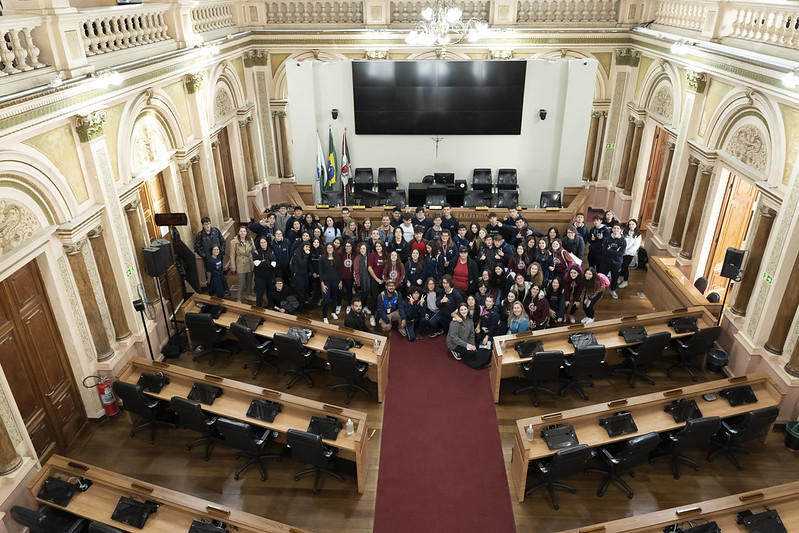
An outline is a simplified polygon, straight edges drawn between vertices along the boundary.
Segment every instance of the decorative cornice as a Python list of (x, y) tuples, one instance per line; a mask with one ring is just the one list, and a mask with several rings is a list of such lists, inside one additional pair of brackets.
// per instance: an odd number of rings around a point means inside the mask
[(700, 160), (692, 156), (689, 156), (688, 161), (689, 166), (698, 166), (701, 162)]
[(253, 120), (252, 116), (248, 116), (237, 122), (238, 123), (240, 128), (243, 128), (252, 122)]
[(364, 54), (364, 58), (368, 60), (387, 60), (389, 57), (389, 51), (384, 49), (373, 49), (371, 50), (365, 50)]
[(641, 52), (630, 48), (625, 48), (623, 49), (616, 49), (615, 51), (616, 65), (621, 66), (638, 67), (640, 62)]
[(667, 149), (671, 151), (674, 151), (676, 147), (676, 143), (674, 142), (669, 141), (667, 144)]
[(200, 160), (200, 159), (199, 155), (195, 155), (188, 161), (192, 164), (199, 164)]
[(76, 131), (81, 142), (89, 142), (103, 136), (103, 125), (106, 118), (106, 110), (97, 110), (85, 115), (77, 115), (75, 118), (75, 125)]
[(704, 93), (707, 83), (707, 79), (704, 73), (688, 70), (686, 73), (686, 77), (688, 85), (689, 90), (698, 94)]
[(246, 68), (259, 67), (267, 67), (269, 64), (269, 52), (265, 50), (258, 49), (254, 49), (249, 51), (244, 54), (244, 65)]
[(187, 92), (190, 94), (194, 94), (199, 91), (202, 87), (205, 81), (205, 71), (200, 71), (202, 72), (193, 73), (186, 75), (185, 80)]
[(643, 128), (645, 124), (645, 122), (646, 121), (637, 119), (633, 122), (635, 122), (635, 127), (638, 128)]
[(190, 160), (186, 161), (182, 161), (177, 163), (179, 171), (182, 173), (186, 173), (190, 172), (192, 164)]
[(73, 256), (82, 253), (83, 249), (87, 242), (87, 239), (82, 239), (74, 243), (67, 243), (63, 244), (63, 248), (65, 255), (69, 256)]
[(761, 217), (768, 218), (773, 218), (777, 215), (777, 211), (768, 206), (763, 204), (759, 204), (758, 209), (758, 213)]
[(593, 118), (601, 118), (604, 114), (605, 116), (605, 112), (601, 111), (592, 111), (591, 116)]
[(714, 165), (704, 164), (700, 167), (701, 174), (712, 174), (714, 170)]

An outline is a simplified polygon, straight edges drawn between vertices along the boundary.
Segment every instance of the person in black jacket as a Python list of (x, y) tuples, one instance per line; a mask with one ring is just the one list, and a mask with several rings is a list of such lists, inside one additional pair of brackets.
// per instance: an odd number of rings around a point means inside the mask
[(495, 304), (495, 298), (490, 294), (486, 296), (485, 305), (481, 306), (479, 312), (478, 332), (476, 336), (478, 345), (489, 345), (492, 343), (494, 336), (506, 334), (507, 326), (501, 322), (499, 311)]
[(293, 277), (293, 282), (299, 304), (298, 313), (304, 313), (309, 281), (310, 271), (310, 255), (311, 245), (309, 241), (305, 241), (301, 245), (290, 261), (290, 265)]
[(442, 291), (437, 300), (437, 306), (439, 310), (439, 314), (443, 328), (448, 329), (452, 318), (452, 314), (464, 300), (461, 294), (454, 286), (452, 277), (448, 274), (441, 279)]
[(270, 288), (268, 292), (268, 297), (271, 309), (283, 313), (292, 314), (297, 311), (298, 305), (297, 300), (292, 296), (290, 294), (289, 290), (285, 285), (282, 278), (275, 278), (274, 284)]
[[(459, 250), (459, 256), (451, 262), (447, 268), (447, 273), (453, 277), (456, 288), (465, 294), (473, 294), (476, 289), (476, 284), (480, 275), (477, 264), (474, 260), (469, 257), (469, 248), (463, 245)], [(465, 268), (465, 278), (462, 274)]]
[(371, 330), (366, 325), (366, 316), (363, 310), (363, 304), (360, 297), (355, 296), (351, 302), (350, 311), (346, 314), (344, 326), (359, 331), (371, 333)]
[(284, 279), (289, 279), (290, 273), (289, 269), (290, 257), (290, 253), (289, 242), (285, 239), (281, 230), (276, 229), (273, 236), (272, 247), (276, 259), (275, 275), (283, 278)]
[(611, 234), (605, 238), (602, 245), (602, 259), (601, 272), (611, 277), (611, 295), (614, 299), (618, 299), (616, 289), (623, 261), (624, 253), (626, 249), (626, 241), (621, 232), (621, 223), (615, 220), (611, 226)]
[(269, 247), (269, 241), (267, 237), (260, 237), (257, 244), (256, 248), (252, 253), (254, 268), (254, 272), (256, 296), (256, 306), (261, 307), (263, 303), (263, 298), (268, 288), (272, 283), (275, 276), (274, 271), (276, 263), (275, 255)]
[(322, 299), (322, 315), (324, 323), (328, 323), (328, 312), (332, 304), (331, 317), (338, 320), (338, 316), (335, 312), (335, 307), (340, 300), (339, 295), (342, 285), (339, 263), (339, 257), (332, 242), (325, 244), (325, 251), (319, 262), (319, 276), (321, 285)]
[(596, 269), (600, 267), (602, 262), (603, 248), (602, 244), (604, 240), (610, 233), (609, 229), (603, 224), (602, 217), (596, 214), (593, 218), (593, 226), (589, 231), (589, 239), (586, 241), (589, 247), (588, 254), (588, 264)]
[(399, 311), (402, 319), (399, 330), (401, 334), (407, 337), (410, 342), (421, 340), (420, 326), (424, 316), (424, 296), (421, 296), (421, 288), (418, 286), (414, 286), (409, 289), (406, 299), (402, 301)]

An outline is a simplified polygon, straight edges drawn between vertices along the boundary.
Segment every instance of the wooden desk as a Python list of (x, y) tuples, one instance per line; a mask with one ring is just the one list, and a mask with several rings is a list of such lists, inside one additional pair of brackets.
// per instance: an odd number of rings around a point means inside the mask
[[(363, 494), (368, 470), (368, 454), (367, 415), (362, 412), (330, 405), (281, 392), (164, 363), (137, 357), (131, 359), (123, 368), (117, 379), (135, 384), (143, 373), (162, 373), (171, 380), (158, 394), (145, 392), (151, 396), (168, 401), (174, 396), (187, 397), (194, 383), (199, 382), (222, 388), (223, 394), (210, 405), (201, 405), (204, 411), (224, 417), (246, 422), (252, 425), (279, 431), (278, 442), (285, 442), (285, 434), (288, 429), (307, 430), (312, 416), (333, 416), (345, 424), (350, 417), (355, 425), (354, 435), (347, 435), (343, 428), (335, 441), (324, 439), (325, 444), (338, 448), (338, 457), (356, 462), (357, 471), (358, 491)], [(246, 416), (252, 400), (257, 398), (280, 402), (284, 408), (271, 423)]]
[(670, 319), (681, 317), (696, 317), (699, 328), (716, 326), (716, 320), (701, 306), (673, 311), (650, 313), (635, 316), (598, 321), (590, 324), (576, 324), (517, 334), (495, 337), (492, 349), (492, 359), (490, 368), (491, 382), (495, 403), (499, 402), (501, 378), (524, 376), (518, 363), (527, 362), (532, 358), (520, 358), (515, 349), (517, 343), (528, 340), (541, 340), (544, 350), (561, 350), (566, 356), (574, 353), (573, 345), (568, 342), (568, 335), (575, 333), (594, 333), (598, 342), (606, 347), (606, 361), (610, 364), (619, 364), (622, 360), (616, 353), (615, 349), (630, 345), (619, 334), (619, 330), (634, 325), (644, 326), (648, 334), (667, 331), (675, 338), (688, 336), (693, 333), (678, 334), (667, 325)]
[[(241, 314), (246, 313), (263, 317), (264, 321), (255, 331), (256, 335), (271, 338), (277, 333), (286, 333), (291, 326), (313, 329), (316, 333), (305, 346), (318, 352), (321, 357), (326, 357), (324, 346), (329, 335), (341, 338), (351, 338), (363, 343), (363, 347), (350, 349), (358, 360), (370, 364), (365, 376), (377, 383), (379, 403), (383, 401), (387, 381), (390, 346), (390, 338), (384, 336), (356, 330), (292, 315), (281, 313), (231, 301), (215, 298), (205, 295), (194, 294), (186, 303), (183, 308), (185, 312), (202, 312), (195, 304), (199, 302), (223, 305), (227, 310), (214, 322), (229, 329), (231, 323), (236, 322)], [(376, 341), (378, 348), (374, 350)]]
[[(75, 476), (92, 480), (92, 485), (84, 492), (77, 491), (64, 509), (73, 514), (91, 520), (105, 523), (119, 529), (130, 532), (157, 533), (183, 533), (188, 531), (193, 520), (211, 519), (220, 520), (236, 528), (239, 533), (301, 533), (300, 529), (238, 510), (225, 508), (206, 500), (148, 483), (97, 467), (84, 464), (59, 455), (53, 455), (33, 479), (28, 487), (35, 498), (47, 477), (52, 476), (66, 480)], [(141, 530), (112, 520), (111, 516), (119, 500), (123, 496), (156, 501), (161, 504), (157, 512), (149, 517)], [(61, 508), (49, 502), (36, 499), (41, 503), (52, 507)]]
[(746, 529), (736, 523), (736, 514), (746, 509), (756, 513), (764, 511), (764, 506), (776, 510), (788, 531), (799, 531), (799, 481), (747, 492), (646, 514), (565, 531), (560, 533), (661, 533), (667, 526), (689, 520), (715, 521), (724, 533), (733, 532), (745, 533)]
[[(562, 230), (573, 221), (577, 212), (587, 213), (589, 194), (589, 190), (582, 187), (564, 187), (562, 195), (562, 203), (564, 207), (560, 209), (550, 210), (538, 208), (522, 208), (521, 215), (537, 229), (544, 233), (549, 226), (555, 226)], [(505, 208), (479, 208), (453, 207), (451, 213), (459, 222), (468, 226), (472, 222), (476, 222), (483, 227), (488, 223), (488, 212), (496, 212), (501, 222), (507, 216)], [(309, 201), (312, 196), (301, 202), (295, 202), (298, 198), (302, 199), (302, 194), (296, 190), (284, 189), (288, 184), (281, 184), (281, 191), (297, 205), (301, 205), (306, 213), (310, 211), (321, 219), (328, 215), (333, 215), (337, 220), (340, 216), (340, 207), (319, 208)], [(380, 225), (383, 213), (391, 210), (394, 206), (380, 206), (368, 208), (350, 205), (350, 216), (360, 223), (367, 218), (371, 219), (374, 229)], [(441, 212), (440, 210), (428, 209), (428, 216), (433, 212)], [(261, 218), (265, 218), (266, 214), (261, 214)]]
[(714, 317), (718, 317), (721, 311), (721, 303), (710, 303), (705, 296), (693, 286), (693, 281), (686, 277), (676, 265), (676, 259), (671, 257), (660, 257), (654, 256), (649, 259), (645, 283), (645, 291), (647, 296), (657, 310), (667, 310), (677, 308), (696, 306), (704, 306)]
[[(671, 414), (663, 411), (665, 405), (679, 398), (695, 399), (703, 417), (718, 416), (725, 418), (768, 406), (780, 406), (784, 393), (764, 374), (756, 374), (701, 383), (667, 391), (648, 394), (575, 409), (517, 420), (515, 442), (512, 454), (511, 474), (515, 487), (518, 501), (523, 501), (529, 461), (552, 455), (540, 433), (542, 428), (556, 423), (573, 426), (579, 442), (594, 447), (608, 444), (612, 442), (628, 440), (632, 437), (655, 431), (659, 433), (680, 428), (685, 423), (675, 423)], [(708, 402), (700, 397), (707, 392), (718, 392), (726, 387), (750, 385), (758, 399), (756, 403), (731, 407), (727, 401), (720, 397), (716, 401)], [(636, 433), (611, 438), (599, 423), (599, 418), (608, 417), (621, 410), (630, 411), (638, 429)], [(525, 430), (532, 423), (536, 434), (532, 442), (527, 440)]]

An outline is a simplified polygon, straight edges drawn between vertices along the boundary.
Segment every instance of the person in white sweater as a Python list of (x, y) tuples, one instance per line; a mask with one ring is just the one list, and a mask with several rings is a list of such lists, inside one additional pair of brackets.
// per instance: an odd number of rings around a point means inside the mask
[(638, 251), (641, 245), (642, 239), (640, 232), (638, 228), (638, 223), (636, 219), (631, 219), (627, 221), (623, 236), (626, 242), (625, 252), (623, 258), (620, 276), (623, 279), (617, 288), (624, 288), (628, 285), (629, 273), (629, 269), (632, 262), (637, 260)]

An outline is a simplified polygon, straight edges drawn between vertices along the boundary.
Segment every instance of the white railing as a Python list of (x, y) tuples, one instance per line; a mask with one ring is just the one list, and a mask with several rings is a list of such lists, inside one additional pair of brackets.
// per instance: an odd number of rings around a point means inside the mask
[(194, 33), (201, 33), (233, 26), (235, 25), (231, 10), (230, 2), (218, 2), (216, 3), (205, 3), (191, 10), (191, 18)]
[(658, 10), (656, 16), (657, 23), (660, 24), (689, 30), (701, 32), (703, 28), (708, 12), (708, 5), (701, 3), (681, 1), (677, 0), (659, 2)]
[(363, 23), (363, 2), (336, 1), (328, 2), (306, 2), (280, 1), (278, 2), (267, 2), (267, 24), (352, 24)]
[(526, 0), (518, 3), (517, 14), (517, 23), (528, 23), (532, 22), (541, 23), (553, 22), (560, 23), (566, 22), (571, 23), (581, 22), (585, 23), (614, 22), (618, 21), (618, 0)]
[(38, 19), (27, 17), (1, 16), (0, 21), (0, 77), (31, 70), (46, 66), (38, 61), (40, 50), (35, 44), (31, 34), (32, 30), (40, 24)]
[[(390, 3), (391, 11), (391, 23), (407, 24), (415, 23), (419, 20), (421, 11), (427, 7), (433, 7), (433, 3), (428, 1), (423, 2), (403, 1), (398, 1)], [(461, 2), (452, 2), (452, 5), (460, 7), (463, 13), (461, 19), (466, 20), (473, 18), (483, 21), (488, 21), (490, 12), (490, 1), (463, 1)]]
[(731, 24), (731, 32), (729, 36), (742, 39), (792, 48), (799, 48), (799, 7), (794, 2), (793, 6), (784, 4), (776, 5), (763, 5), (757, 4), (746, 6), (734, 4), (737, 13)]
[(145, 5), (132, 6), (120, 12), (120, 7), (94, 9), (81, 11), (85, 18), (81, 19), (80, 24), (86, 56), (92, 56), (168, 40), (170, 39), (164, 14), (167, 9), (166, 5)]

